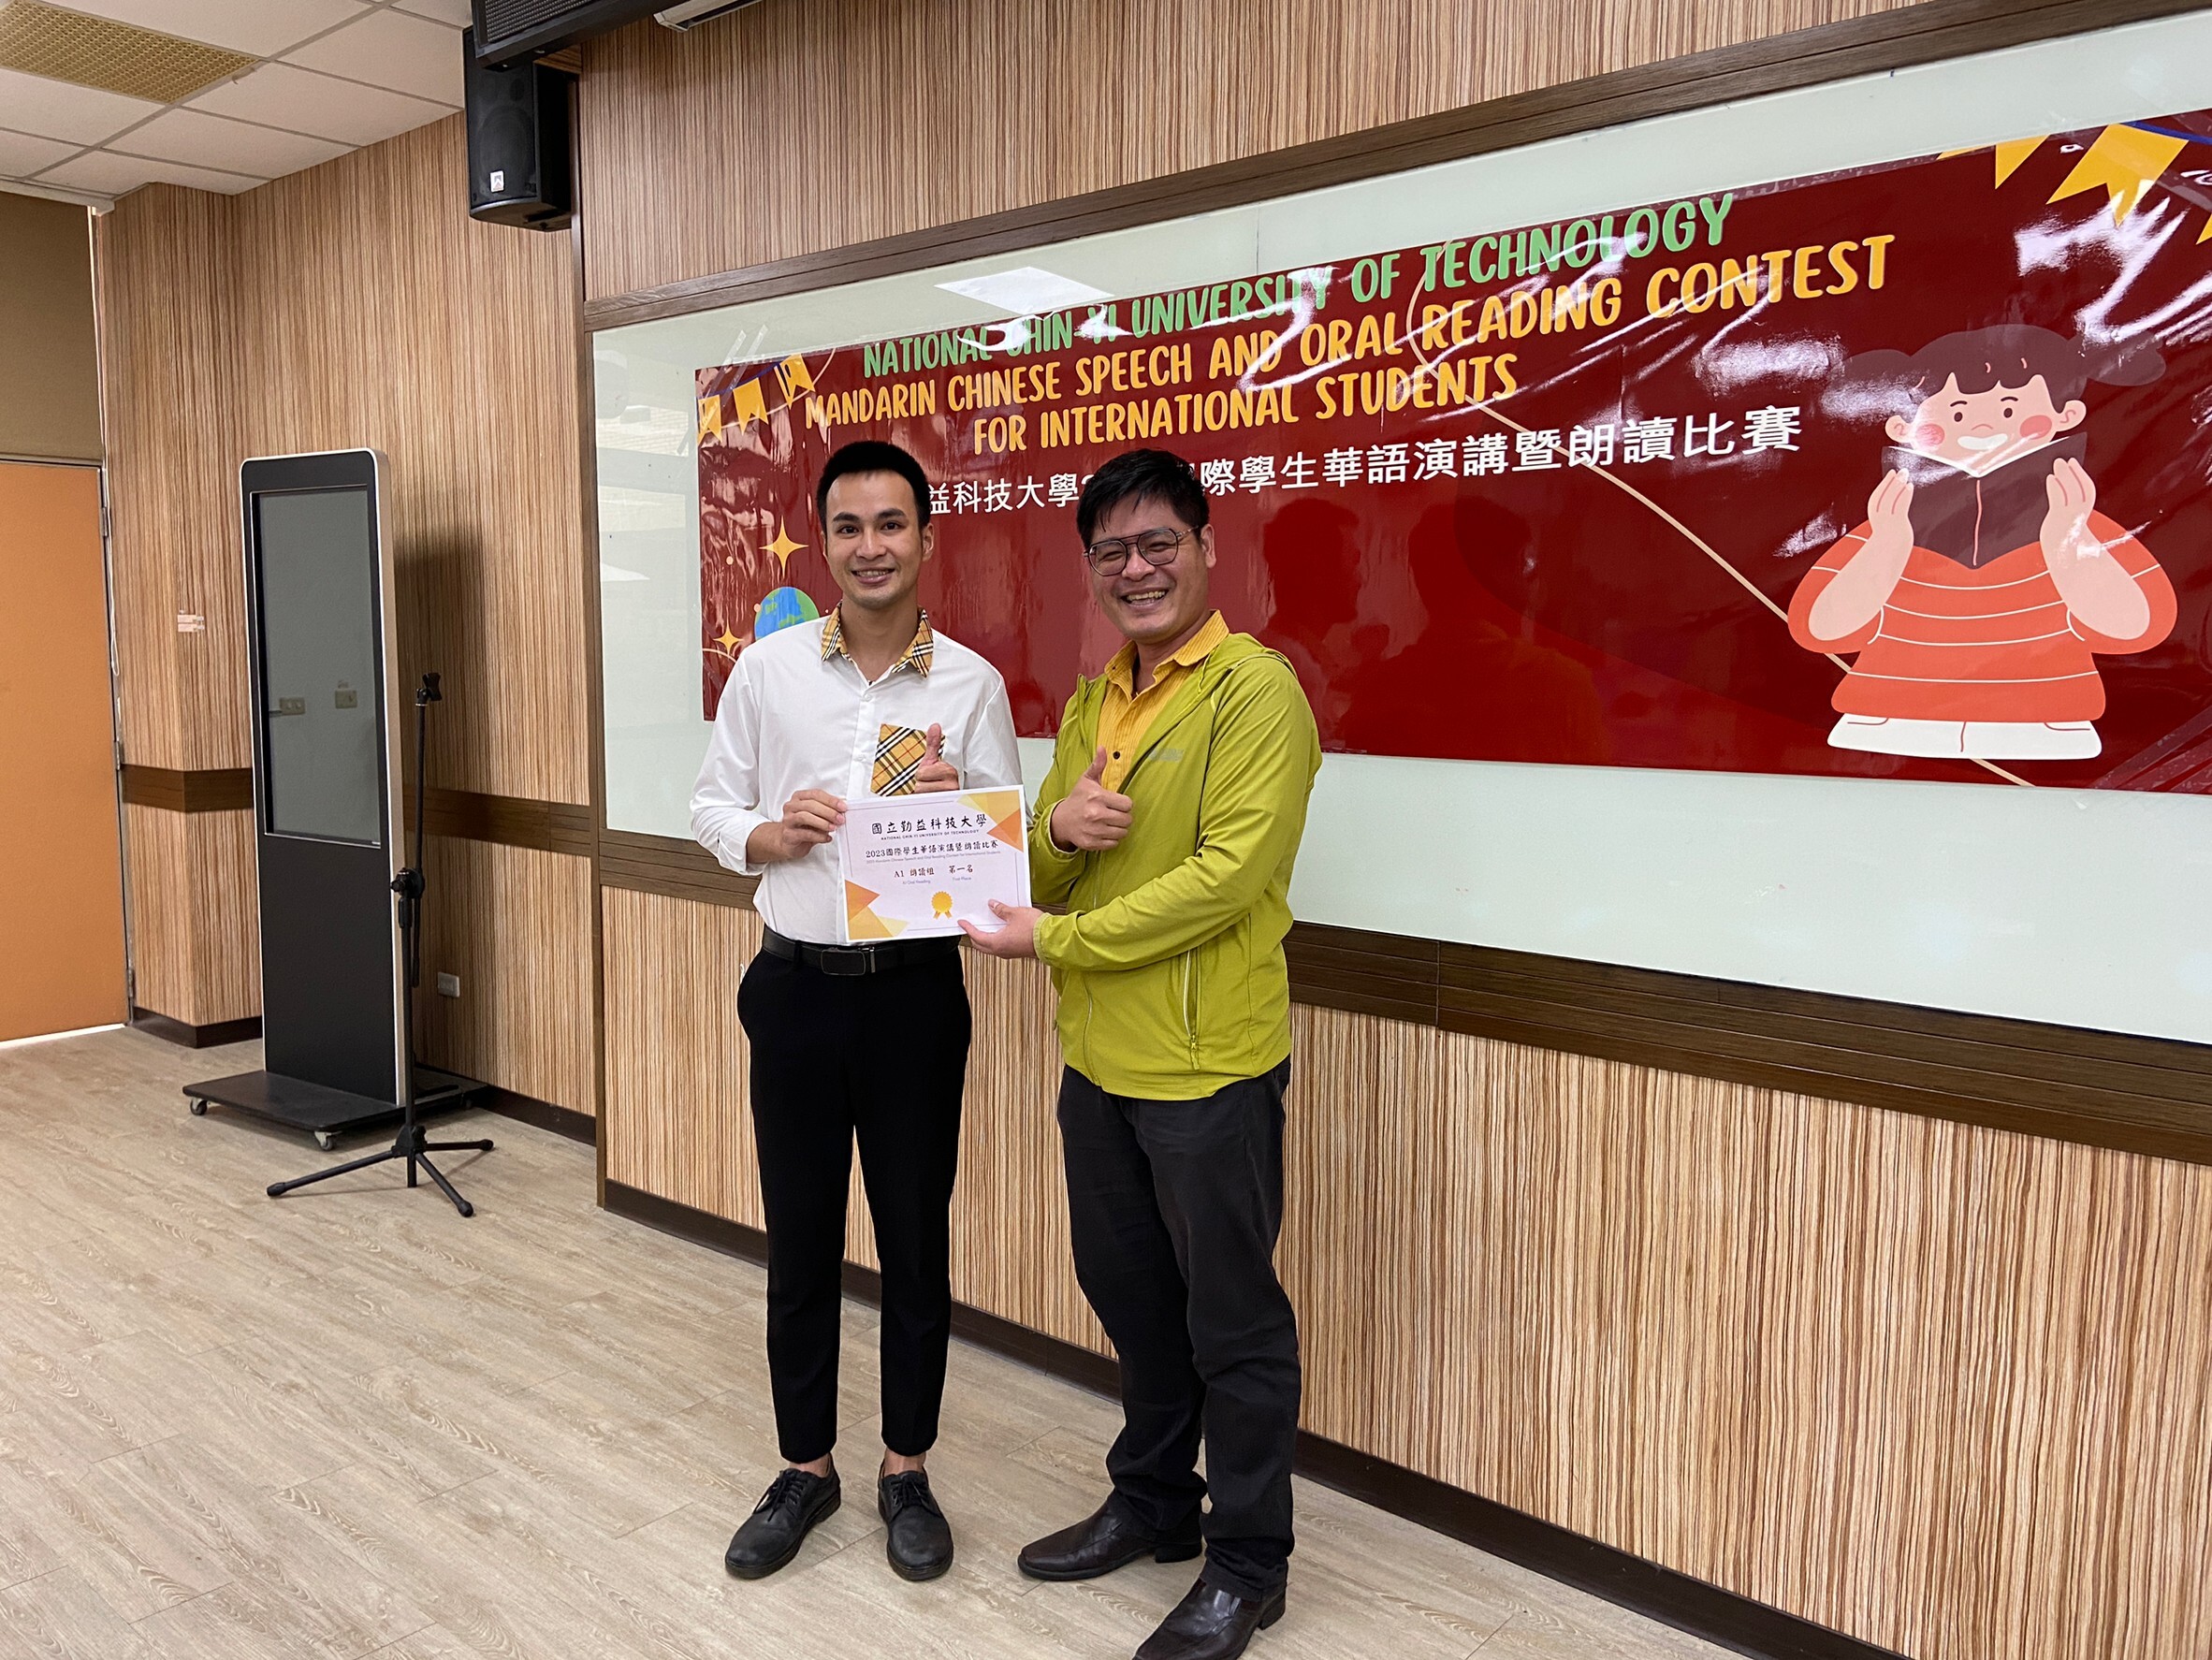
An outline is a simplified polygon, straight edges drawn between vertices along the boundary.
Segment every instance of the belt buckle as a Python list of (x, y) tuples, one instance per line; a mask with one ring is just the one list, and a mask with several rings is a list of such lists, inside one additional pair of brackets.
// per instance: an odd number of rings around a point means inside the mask
[(837, 977), (856, 977), (867, 975), (873, 967), (873, 956), (866, 947), (849, 946), (822, 946), (818, 961), (821, 971), (827, 975)]

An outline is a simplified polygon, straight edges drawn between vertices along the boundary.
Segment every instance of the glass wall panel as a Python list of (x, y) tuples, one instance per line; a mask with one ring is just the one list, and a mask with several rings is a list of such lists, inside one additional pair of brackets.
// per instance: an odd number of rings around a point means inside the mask
[[(1300, 917), (1317, 922), (2055, 1022), (2212, 1041), (2212, 808), (2201, 796), (1608, 767), (1555, 766), (1331, 753), (1322, 770), (1293, 897)], [(608, 823), (617, 829), (688, 837), (688, 794), (709, 732), (702, 712), (696, 371), (953, 327), (1005, 330), (1023, 314), (957, 291), (970, 280), (1022, 271), (1115, 299), (1322, 266), (1416, 245), (2212, 105), (2212, 16), (2201, 13), (1729, 105), (1108, 234), (600, 332), (595, 337)], [(1034, 784), (1049, 742), (1029, 737), (1024, 747)]]

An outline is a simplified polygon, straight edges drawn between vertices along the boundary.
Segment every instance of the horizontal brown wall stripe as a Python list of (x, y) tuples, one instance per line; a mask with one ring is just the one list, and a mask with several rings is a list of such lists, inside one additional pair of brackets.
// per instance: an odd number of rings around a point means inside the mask
[(689, 841), (627, 832), (604, 831), (598, 845), (601, 886), (683, 898), (742, 909), (751, 909), (757, 881), (728, 870), (702, 848)]
[[(425, 825), (429, 834), (588, 856), (591, 851), (592, 813), (589, 807), (432, 787), (429, 791)], [(184, 771), (126, 764), (122, 769), (124, 799), (128, 803), (178, 812), (248, 810), (253, 807), (252, 774), (248, 767)]]
[(126, 803), (176, 812), (199, 812), (250, 809), (253, 804), (251, 769), (245, 768), (179, 770), (126, 763), (121, 769), (123, 795)]
[(1294, 997), (1306, 1004), (1437, 1025), (1446, 1030), (2192, 1162), (2212, 1162), (2212, 1051), (2201, 1045), (1455, 943), (1392, 940), (1392, 937), (1300, 924), (1288, 942)]
[(1593, 1594), (1743, 1654), (1768, 1660), (1905, 1660), (1898, 1653), (1615, 1548), (1533, 1515), (1302, 1429), (1297, 1440), (1296, 1468), (1304, 1478)]
[(597, 1143), (598, 1125), (595, 1115), (497, 1086), (489, 1086), (474, 1099), (474, 1105), (588, 1145)]
[[(593, 812), (588, 806), (476, 793), (432, 786), (429, 789), (425, 823), (429, 834), (584, 856), (591, 852)], [(406, 808), (412, 813), (412, 792)]]
[(131, 1027), (184, 1048), (196, 1049), (224, 1045), (256, 1039), (261, 1036), (261, 1021), (257, 1015), (204, 1025), (195, 1025), (135, 1005), (130, 1009), (127, 1023)]
[[(2077, 1091), (2174, 1100), (2204, 1122), (2212, 1122), (2212, 1054), (2199, 1045), (2115, 1034), (2084, 1034), (2104, 1039), (2096, 1055), (2066, 1050), (2050, 1037), (2067, 1028), (2045, 1027), (2034, 1044), (2007, 1040), (2003, 1031), (2027, 1023), (1982, 1023), (1982, 1016), (1938, 1012), (1948, 1027), (1890, 1024), (1885, 1014), (1896, 1005), (1782, 988), (1742, 986), (1774, 995), (1758, 1000), (1700, 994), (1739, 989), (1728, 983), (1662, 974), (1643, 987), (1622, 986), (1611, 975), (1581, 974), (1569, 959), (1541, 958), (1532, 973), (1516, 954), (1495, 954), (1505, 961), (1485, 961), (1456, 946), (1445, 954), (1439, 1008), (1445, 1025), (1454, 1012), (1478, 1013), (1491, 1007), (1528, 1010), (1564, 1003), (1595, 1016), (1663, 1023), (1790, 1044), (1808, 1044), (1868, 1056), (1874, 1078), (1888, 1077), (1887, 1063), (2005, 1075), (2020, 1082)], [(2133, 1054), (2110, 1053), (2132, 1042)]]
[(1527, 1046), (1620, 1061), (1638, 1067), (1847, 1102), (2089, 1146), (2212, 1165), (2212, 1127), (2191, 1128), (2171, 1122), (2169, 1102), (2130, 1099), (2116, 1112), (2110, 1101), (2077, 1099), (2058, 1106), (2024, 1098), (2003, 1075), (1990, 1074), (1952, 1089), (1870, 1076), (1843, 1052), (1779, 1044), (1764, 1051), (1683, 1028), (1633, 1027), (1626, 1029), (1546, 1019), (1521, 1019), (1502, 1012), (1447, 1011), (1442, 1029)]
[[(1286, 943), (1293, 998), (1301, 1003), (1549, 1049), (2139, 1154), (2212, 1164), (2212, 1048), (2196, 1044), (1299, 922)], [(757, 881), (727, 871), (701, 848), (671, 838), (609, 831), (602, 840), (601, 885), (749, 910)]]
[(1434, 1026), (1438, 1020), (1440, 943), (1433, 940), (1303, 923), (1296, 925), (1286, 944), (1294, 998), (1311, 1004)]
[(1927, 3), (1587, 78), (1372, 129), (1042, 204), (594, 300), (582, 309), (586, 328), (602, 329), (866, 279), (1193, 214), (1732, 101), (2197, 9), (2192, 0), (1931, 0)]

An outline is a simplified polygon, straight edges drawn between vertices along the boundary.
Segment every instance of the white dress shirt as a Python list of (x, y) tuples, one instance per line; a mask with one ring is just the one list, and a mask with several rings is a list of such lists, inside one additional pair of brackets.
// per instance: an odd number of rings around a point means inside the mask
[(725, 867), (763, 878), (754, 903), (768, 926), (789, 938), (817, 944), (839, 943), (843, 887), (835, 842), (813, 848), (799, 860), (760, 866), (746, 859), (746, 844), (754, 828), (780, 819), (787, 800), (802, 790), (816, 789), (851, 801), (870, 795), (881, 729), (942, 727), (942, 757), (958, 770), (963, 788), (1019, 786), (1023, 779), (1010, 705), (1001, 677), (986, 659), (923, 623), (909, 652), (872, 684), (829, 633), (837, 619), (834, 610), (827, 618), (782, 628), (741, 652), (723, 692), (691, 803), (693, 835)]

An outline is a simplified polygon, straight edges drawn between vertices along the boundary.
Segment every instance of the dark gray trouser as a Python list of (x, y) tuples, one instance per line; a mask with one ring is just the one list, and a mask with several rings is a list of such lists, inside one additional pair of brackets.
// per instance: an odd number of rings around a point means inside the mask
[(883, 1442), (893, 1452), (920, 1457), (937, 1439), (950, 1332), (949, 1205), (955, 1176), (970, 1015), (959, 952), (948, 949), (941, 959), (862, 977), (837, 978), (760, 952), (740, 984), (739, 1014), (751, 1045), (751, 1100), (768, 1244), (767, 1347), (779, 1450), (793, 1464), (828, 1455), (837, 1440), (843, 1265), (850, 1167), (856, 1141), (881, 1269), (880, 1376)]
[[(1118, 1352), (1126, 1425), (1107, 1456), (1115, 1507), (1139, 1527), (1161, 1535), (1184, 1528), (1207, 1495), (1205, 1580), (1244, 1597), (1263, 1599), (1284, 1584), (1293, 1543), (1291, 1474), (1302, 1388), (1296, 1318), (1273, 1265), (1283, 1213), (1282, 1144), (1288, 1063), (1196, 1101), (1156, 1101), (1110, 1095), (1071, 1068), (1064, 1071), (1059, 1099), (1077, 1279)], [(1202, 1434), (1209, 1477), (1194, 1469)]]

